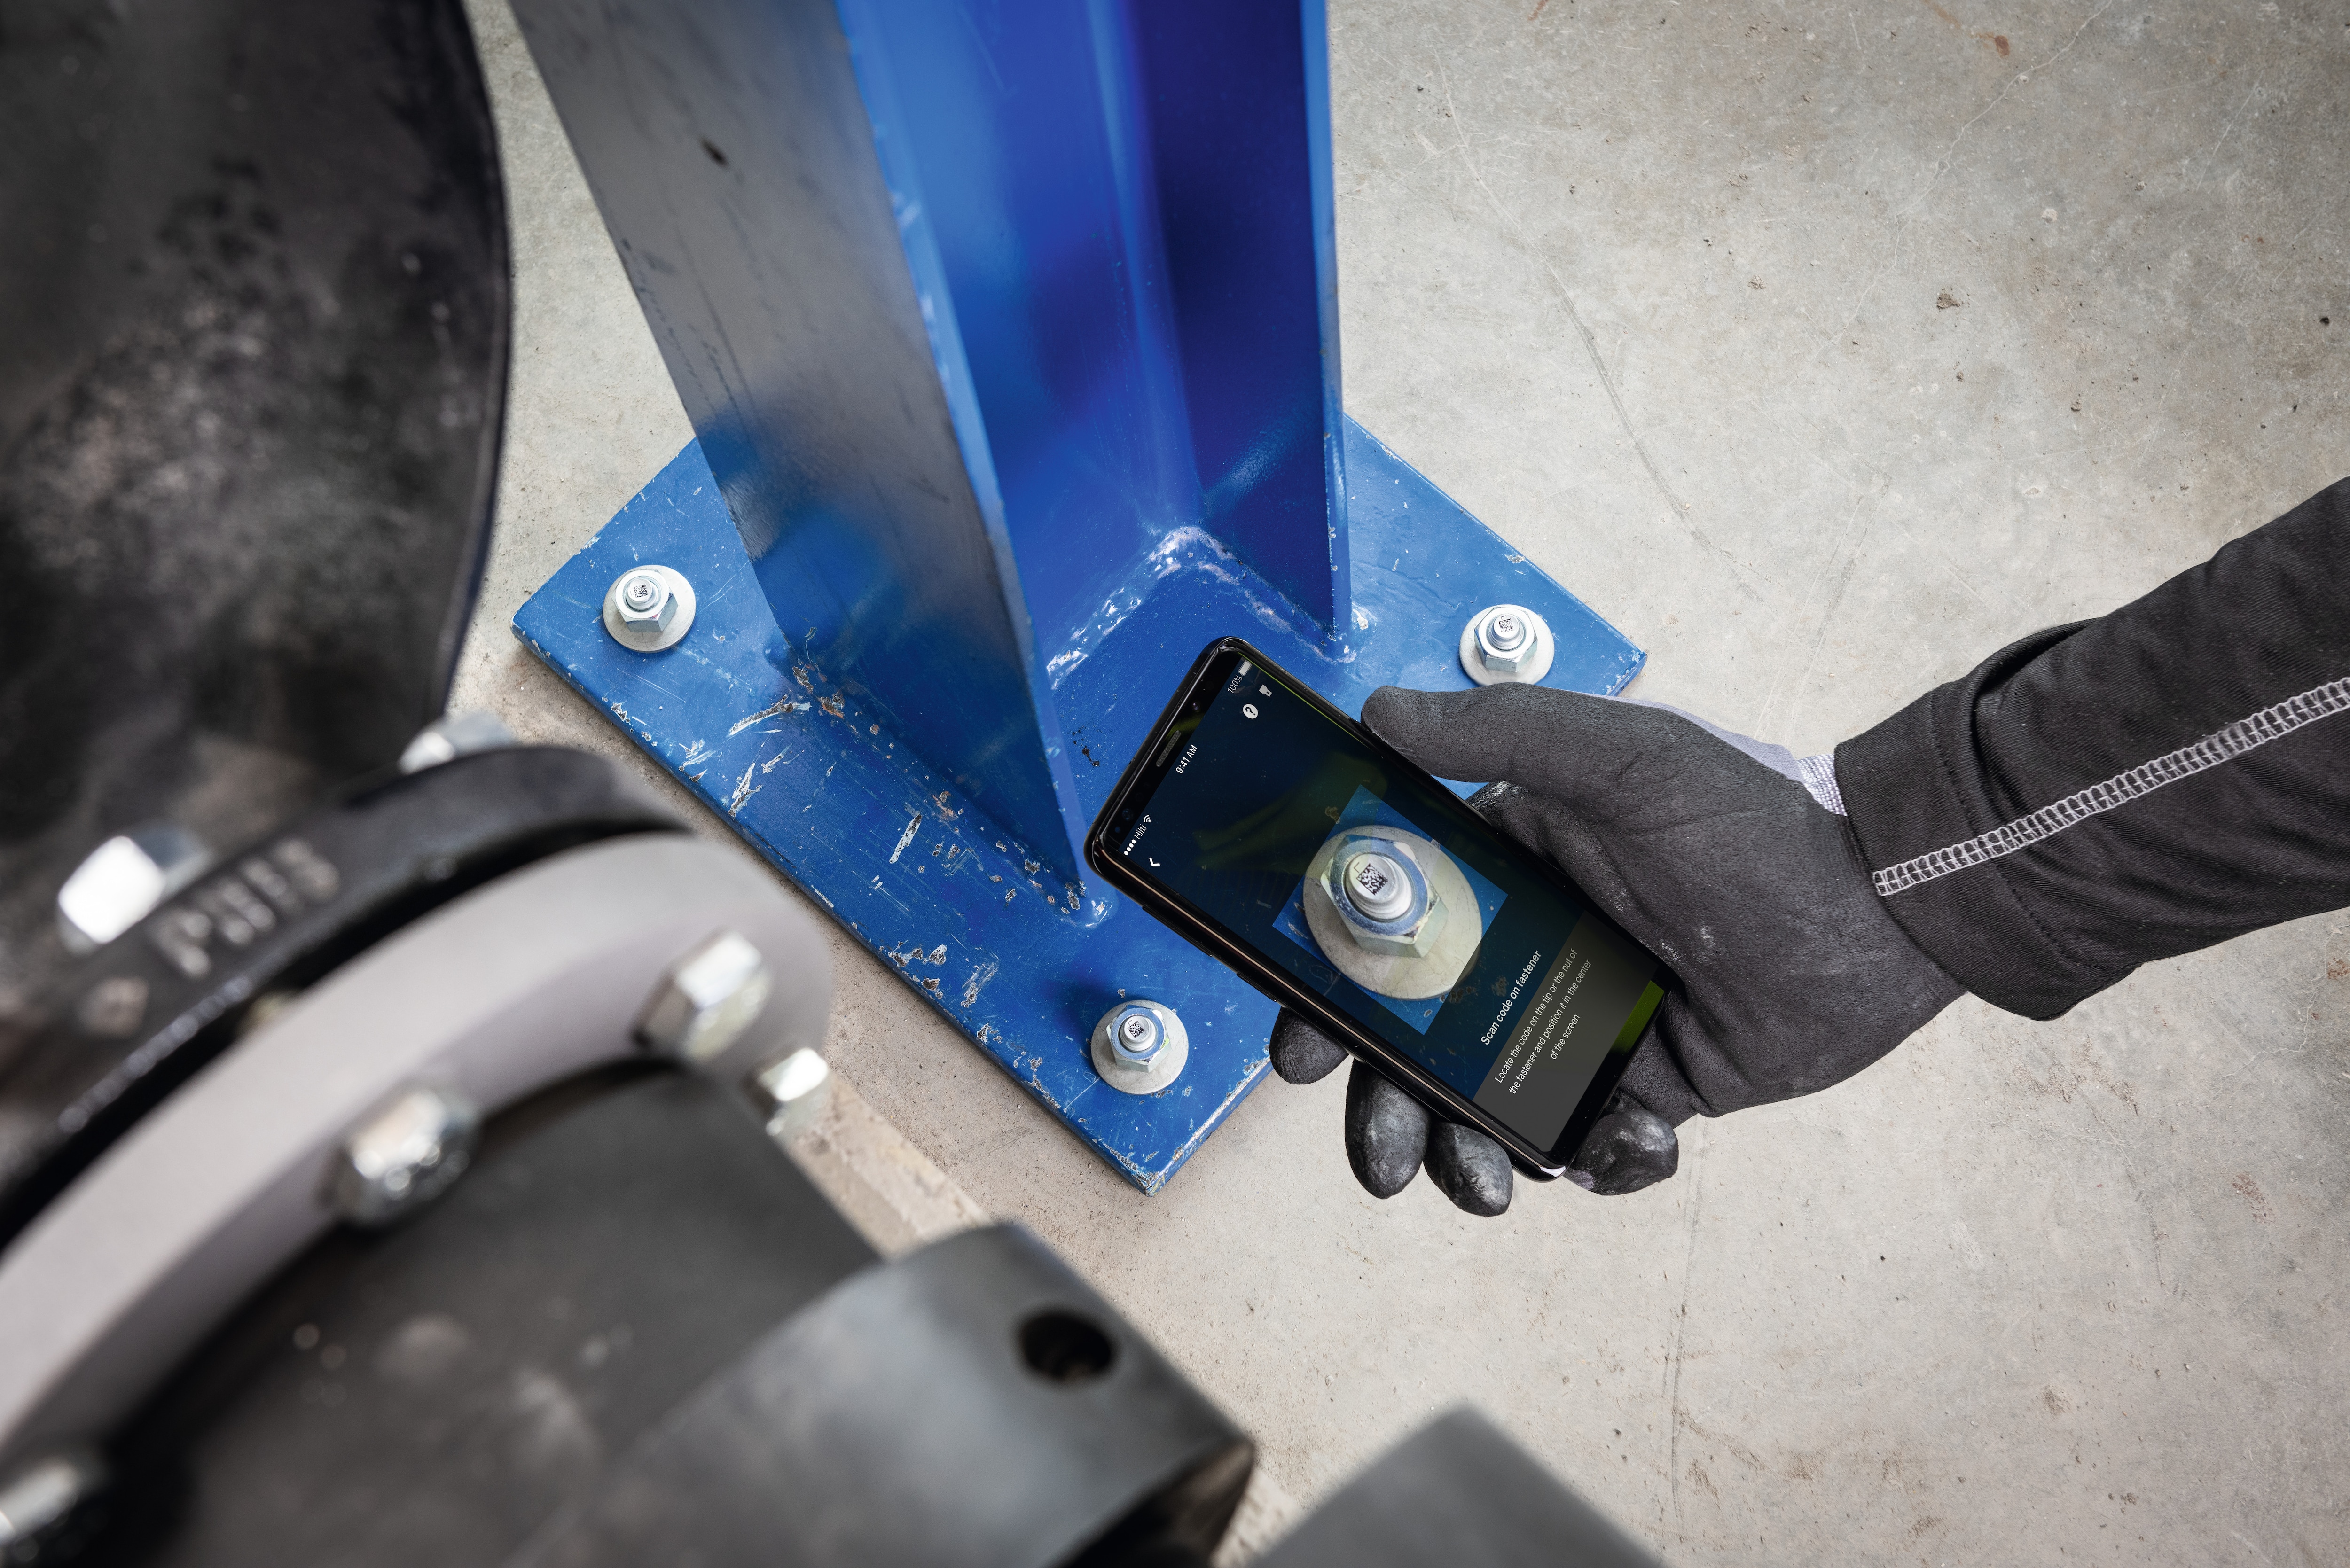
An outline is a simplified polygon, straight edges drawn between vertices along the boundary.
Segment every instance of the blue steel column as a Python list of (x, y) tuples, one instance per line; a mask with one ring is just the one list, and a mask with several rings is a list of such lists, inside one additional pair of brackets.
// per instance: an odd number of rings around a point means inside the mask
[(1173, 527), (1202, 525), (1326, 628), (1343, 623), (1343, 596), (1335, 591), (1331, 524), (1344, 514), (1323, 467), (1339, 435), (1334, 280), (1317, 239), (1311, 82), (1318, 82), (1320, 10), (1223, 0), (1174, 5), (1050, 0), (995, 7), (950, 0), (842, 0), (841, 9), (914, 273), (951, 386), (968, 376), (980, 419), (960, 424), (972, 464), (991, 463), (1038, 632), (1048, 643)]
[(1075, 880), (1086, 820), (1052, 691), (1101, 635), (1101, 607), (1192, 530), (1231, 550), (1325, 630), (1345, 628), (1348, 610), (1336, 336), (1319, 9), (1211, 0), (1178, 6), (1055, 0), (1001, 6), (938, 0), (800, 0), (522, 1), (518, 13), (780, 626), (777, 659), (815, 661), (1042, 858)]
[[(1349, 712), (1380, 684), (1464, 688), (1456, 639), (1480, 606), (1519, 603), (1550, 621), (1559, 651), (1546, 683), (1612, 694), (1638, 670), (1641, 652), (1341, 410), (1322, 5), (1209, 0), (516, 0), (517, 12), (699, 434), (515, 615), (524, 642), (1126, 1178), (1156, 1191), (1263, 1075), (1274, 1003), (1079, 870), (1078, 837), (1201, 647), (1235, 631)], [(1150, 1095), (1119, 1094), (1094, 1070), (1086, 1041), (1104, 1011), (1139, 993), (1176, 1010), (1191, 1037), (1181, 1078)], [(617, 573), (655, 560), (687, 573), (702, 601), (691, 634), (666, 652), (639, 653), (605, 633), (599, 606)]]

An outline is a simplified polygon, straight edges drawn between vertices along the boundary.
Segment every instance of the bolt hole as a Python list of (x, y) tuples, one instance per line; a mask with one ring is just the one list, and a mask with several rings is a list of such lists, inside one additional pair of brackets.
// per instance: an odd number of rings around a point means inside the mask
[(1019, 1327), (1018, 1339), (1023, 1360), (1032, 1371), (1049, 1381), (1074, 1386), (1092, 1381), (1109, 1370), (1116, 1357), (1115, 1345), (1101, 1329), (1087, 1319), (1066, 1311), (1049, 1310), (1032, 1315)]

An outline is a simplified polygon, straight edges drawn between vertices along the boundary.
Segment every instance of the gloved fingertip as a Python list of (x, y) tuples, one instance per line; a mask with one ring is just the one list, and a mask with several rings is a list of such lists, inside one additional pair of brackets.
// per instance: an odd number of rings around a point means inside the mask
[(1611, 1110), (1620, 1109), (1626, 1101), (1634, 1102), (1672, 1127), (1704, 1110), (1694, 1089), (1677, 1064), (1666, 1039), (1678, 1036), (1688, 1024), (1688, 1006), (1679, 992), (1669, 992), (1628, 1063)]
[(1432, 692), (1390, 686), (1378, 689), (1366, 700), (1362, 711), (1363, 722), (1378, 736), (1424, 767), (1441, 760), (1450, 753), (1442, 740), (1463, 703), (1482, 694), (1478, 692)]
[(1513, 1193), (1513, 1171), (1506, 1151), (1492, 1138), (1465, 1126), (1443, 1120), (1431, 1127), (1424, 1162), (1430, 1179), (1459, 1209), (1478, 1217), (1496, 1217), (1507, 1210)]
[(1392, 740), (1391, 730), (1404, 730), (1425, 719), (1440, 716), (1430, 710), (1448, 697), (1457, 697), (1461, 693), (1440, 693), (1391, 685), (1378, 688), (1367, 698), (1362, 711), (1364, 722), (1383, 737)]
[(1570, 1165), (1569, 1174), (1596, 1194), (1603, 1196), (1627, 1195), (1670, 1178), (1678, 1169), (1679, 1144), (1673, 1126), (1627, 1095), (1619, 1093), (1607, 1112), (1594, 1127)]
[(1351, 1169), (1364, 1189), (1381, 1199), (1393, 1197), (1409, 1185), (1420, 1168), (1427, 1149), (1430, 1116), (1424, 1107), (1367, 1064), (1357, 1061), (1348, 1082), (1346, 1115), (1346, 1147)]
[(1328, 1038), (1304, 1017), (1284, 1008), (1278, 1013), (1268, 1044), (1268, 1056), (1276, 1074), (1285, 1082), (1300, 1085), (1318, 1082), (1349, 1055), (1345, 1047)]

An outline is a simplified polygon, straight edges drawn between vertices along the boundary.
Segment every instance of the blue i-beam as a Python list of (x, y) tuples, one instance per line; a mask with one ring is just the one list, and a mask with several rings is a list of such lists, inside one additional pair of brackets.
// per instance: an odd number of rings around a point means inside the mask
[[(1512, 601), (1547, 618), (1559, 649), (1548, 683), (1612, 694), (1638, 671), (1643, 654), (1341, 411), (1325, 12), (1309, 0), (517, 0), (517, 15), (699, 436), (517, 614), (516, 634), (1135, 1184), (1157, 1190), (1263, 1074), (1274, 1005), (1098, 882), (1080, 858), (1086, 826), (1193, 657), (1214, 637), (1241, 633), (1350, 712), (1379, 684), (1461, 689), (1458, 634), (1476, 608)], [(1147, 1097), (1111, 1090), (1087, 1055), (1094, 1021), (1127, 995), (1173, 1006), (1192, 1041), (1181, 1079)], [(639, 562), (673, 566), (695, 584), (699, 618), (677, 647), (639, 654), (606, 636), (599, 609), (612, 578)]]

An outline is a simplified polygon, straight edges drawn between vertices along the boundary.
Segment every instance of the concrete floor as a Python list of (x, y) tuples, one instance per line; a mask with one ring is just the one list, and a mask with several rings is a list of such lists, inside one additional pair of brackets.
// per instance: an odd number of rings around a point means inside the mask
[[(1367, 424), (1653, 653), (1637, 691), (1804, 751), (1825, 749), (2017, 634), (2123, 602), (2350, 470), (2350, 22), (2337, 0), (1797, 3), (1334, 0), (1331, 21), (1347, 404)], [(1673, 1563), (2350, 1563), (2350, 918), (2334, 915), (2150, 970), (2048, 1025), (1963, 1002), (1883, 1064), (1826, 1095), (1685, 1129), (1682, 1175), (1627, 1200), (1533, 1189), (1498, 1223), (1461, 1218), (1424, 1182), (1382, 1205), (1355, 1189), (1339, 1150), (1340, 1086), (1262, 1088), (1157, 1199), (1121, 1183), (860, 950), (838, 940), (834, 1059), (874, 1106), (985, 1206), (1046, 1236), (1260, 1438), (1272, 1474), (1311, 1500), (1440, 1407), (1472, 1400)], [(457, 695), (525, 733), (642, 760), (511, 640), (514, 608), (688, 438), (686, 421), (500, 0), (477, 11), (504, 133), (520, 307), (497, 552)]]

